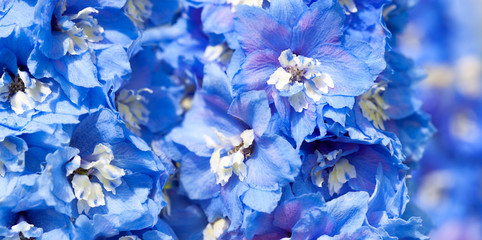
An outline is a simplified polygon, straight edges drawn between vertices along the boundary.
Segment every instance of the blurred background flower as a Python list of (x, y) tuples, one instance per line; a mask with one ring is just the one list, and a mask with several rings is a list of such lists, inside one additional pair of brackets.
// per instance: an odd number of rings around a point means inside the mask
[(482, 239), (482, 80), (482, 4), (481, 0), (420, 0), (409, 14), (409, 21), (404, 32), (397, 39), (401, 51), (426, 69), (428, 76), (419, 89), (419, 93), (424, 103), (423, 109), (430, 114), (437, 131), (429, 143), (418, 168), (412, 171), (412, 178), (409, 182), (412, 201), (426, 214), (433, 228), (431, 235), (432, 239)]

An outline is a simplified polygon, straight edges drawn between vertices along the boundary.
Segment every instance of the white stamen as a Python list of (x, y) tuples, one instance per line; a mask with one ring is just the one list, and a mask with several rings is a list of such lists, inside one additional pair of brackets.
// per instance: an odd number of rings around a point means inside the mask
[(208, 224), (203, 231), (203, 240), (216, 240), (220, 239), (221, 236), (226, 230), (229, 226), (230, 225), (229, 220), (227, 220), (223, 218), (219, 219), (218, 219), (213, 222)]
[(253, 142), (254, 142), (254, 131), (250, 129), (244, 131), (238, 136), (228, 137), (216, 130), (215, 130), (217, 137), (217, 141), (208, 136), (204, 136), (207, 147), (214, 149), (210, 159), (211, 171), (216, 174), (217, 183), (224, 186), (227, 183), (234, 172), (242, 182), (247, 177), (247, 167), (244, 162), (249, 157)]
[(227, 3), (232, 5), (232, 9), (231, 10), (233, 13), (236, 12), (236, 8), (240, 5), (246, 5), (251, 6), (262, 7), (263, 3), (263, 0), (227, 0)]
[[(313, 182), (317, 187), (322, 187), (325, 182), (325, 175), (328, 174), (328, 188), (331, 195), (338, 193), (342, 187), (349, 179), (356, 178), (357, 174), (354, 166), (350, 164), (346, 158), (339, 159), (337, 162), (337, 159), (342, 152), (341, 148), (340, 150), (334, 150), (326, 154), (321, 154), (317, 149), (315, 152), (317, 159), (318, 165), (313, 168), (311, 173)], [(330, 168), (325, 166), (329, 163), (329, 162), (336, 161), (336, 163)]]
[(149, 0), (128, 0), (124, 8), (125, 13), (126, 13), (131, 20), (139, 27), (143, 27), (144, 21), (150, 17), (152, 13), (152, 9), (153, 5)]
[(385, 111), (390, 107), (386, 104), (381, 95), (385, 90), (386, 86), (386, 83), (382, 83), (380, 82), (375, 85), (368, 91), (361, 96), (359, 101), (359, 105), (362, 111), (363, 116), (372, 122), (375, 127), (380, 129), (385, 130), (384, 121), (388, 120), (390, 119)]
[(349, 179), (356, 178), (356, 174), (355, 167), (349, 163), (349, 161), (345, 158), (343, 158), (338, 161), (334, 166), (330, 174), (329, 175), (328, 182), (328, 186), (330, 194), (332, 195), (335, 193), (339, 193), (339, 192), (342, 187)]
[[(6, 137), (3, 142), (0, 143), (0, 176), (4, 177), (7, 171), (16, 172), (23, 172), (25, 165), (25, 153), (27, 149), (26, 145), (20, 145), (20, 142), (14, 140), (9, 137)], [(20, 147), (23, 147), (18, 150), (16, 150)]]
[[(114, 157), (111, 149), (103, 144), (98, 144), (95, 148), (93, 154), (83, 159), (77, 156), (72, 159), (66, 166), (67, 175), (74, 174), (72, 181), (72, 185), (74, 189), (75, 195), (78, 200), (78, 210), (80, 214), (84, 211), (88, 212), (91, 207), (95, 207), (105, 205), (104, 195), (102, 189), (103, 186), (106, 191), (109, 191), (115, 194), (115, 188), (122, 184), (121, 177), (125, 175), (125, 171), (122, 169), (110, 164)], [(98, 183), (96, 182), (91, 182), (90, 177), (95, 176), (102, 185)]]
[[(15, 113), (19, 115), (25, 112), (33, 109), (39, 104), (44, 102), (47, 97), (51, 94), (51, 91), (47, 84), (37, 80), (33, 78), (26, 72), (18, 69), (18, 76), (12, 79), (9, 73), (5, 71), (0, 79), (0, 101), (10, 101), (11, 108)], [(11, 88), (15, 89), (13, 95)]]
[(358, 10), (355, 3), (354, 4), (354, 0), (338, 0), (341, 5), (345, 10), (345, 13), (348, 15), (352, 13), (354, 13), (358, 12)]
[[(57, 29), (65, 33), (69, 36), (69, 45), (68, 52), (72, 55), (78, 55), (83, 53), (89, 49), (88, 42), (98, 42), (103, 40), (103, 36), (104, 30), (98, 23), (97, 19), (95, 19), (91, 14), (97, 14), (99, 11), (91, 7), (88, 7), (83, 9), (76, 14), (66, 15), (62, 16), (57, 22)], [(62, 15), (65, 10), (65, 2), (62, 13)]]
[(276, 89), (280, 91), (281, 96), (289, 96), (288, 100), (295, 111), (300, 112), (308, 108), (308, 102), (307, 98), (309, 98), (316, 102), (320, 101), (323, 94), (327, 94), (330, 88), (334, 88), (334, 84), (333, 80), (329, 74), (321, 72), (318, 68), (322, 65), (318, 60), (302, 56), (298, 56), (292, 53), (290, 49), (283, 51), (278, 59), (281, 65), (270, 77), (267, 82), (270, 85), (274, 85)]
[(152, 90), (145, 88), (137, 91), (133, 90), (126, 90), (124, 89), (120, 91), (116, 99), (116, 104), (121, 117), (125, 121), (128, 128), (133, 132), (137, 132), (141, 129), (140, 124), (147, 124), (149, 117), (150, 112), (145, 105), (149, 102), (145, 97), (140, 94), (144, 93), (148, 93), (152, 94), (154, 92)]

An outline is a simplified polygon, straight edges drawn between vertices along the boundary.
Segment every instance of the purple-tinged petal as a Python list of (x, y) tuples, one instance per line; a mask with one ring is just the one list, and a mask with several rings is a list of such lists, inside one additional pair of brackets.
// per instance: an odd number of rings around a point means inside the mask
[(233, 83), (233, 88), (235, 92), (241, 92), (253, 90), (263, 90), (266, 88), (268, 79), (280, 66), (278, 59), (279, 56), (280, 55), (270, 50), (267, 49), (263, 50), (256, 51), (248, 55), (245, 61), (242, 65), (241, 70), (234, 76)]
[(248, 54), (258, 50), (262, 50), (269, 49), (279, 54), (290, 47), (291, 33), (291, 29), (286, 25), (278, 21), (272, 16), (267, 13), (264, 9), (257, 7), (250, 7), (242, 5), (237, 8), (237, 18), (235, 21), (235, 30), (239, 36), (239, 40), (243, 50)]
[(334, 44), (339, 43), (345, 16), (344, 12), (339, 5), (332, 2), (331, 6), (317, 6), (323, 4), (322, 1), (318, 1), (321, 3), (316, 3), (311, 6), (311, 11), (306, 11), (299, 20), (297, 25), (293, 28), (293, 39), (291, 44), (291, 48), (296, 54), (308, 57), (313, 57), (324, 44)]

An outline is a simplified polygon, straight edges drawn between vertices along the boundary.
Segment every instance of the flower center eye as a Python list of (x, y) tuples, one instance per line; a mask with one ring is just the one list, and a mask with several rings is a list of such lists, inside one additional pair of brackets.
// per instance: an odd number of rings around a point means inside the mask
[(135, 133), (138, 133), (141, 129), (140, 124), (147, 124), (148, 118), (150, 111), (146, 107), (148, 100), (141, 94), (146, 93), (152, 94), (154, 92), (152, 90), (145, 88), (137, 91), (133, 90), (126, 90), (124, 89), (120, 91), (116, 98), (116, 107), (120, 114), (121, 118), (125, 121), (128, 128)]
[[(312, 177), (312, 181), (316, 186), (321, 187), (327, 183), (330, 195), (337, 193), (339, 193), (344, 184), (350, 179), (356, 178), (357, 174), (354, 166), (349, 163), (348, 159), (344, 158), (337, 160), (338, 156), (342, 151), (340, 150), (336, 150), (326, 154), (322, 154), (318, 151), (315, 152), (318, 158), (318, 164), (313, 168), (311, 173)], [(333, 165), (333, 160), (335, 162)]]
[(304, 75), (306, 71), (305, 69), (299, 69), (297, 65), (295, 66), (290, 66), (286, 67), (286, 71), (291, 74), (290, 83), (297, 82), (303, 82), (305, 79)]
[(341, 5), (345, 10), (345, 12), (347, 15), (349, 14), (358, 12), (358, 10), (354, 1), (355, 0), (338, 0)]
[(18, 233), (18, 238), (12, 237), (14, 238), (6, 238), (11, 239), (30, 240), (34, 240), (42, 234), (42, 230), (36, 227), (32, 224), (27, 223), (24, 216), (20, 216), (20, 220), (17, 224), (12, 226), (10, 231), (14, 233)]
[(215, 240), (220, 239), (220, 238), (224, 233), (229, 226), (230, 224), (229, 220), (224, 218), (220, 218), (208, 224), (203, 231), (203, 239), (208, 240)]
[(254, 132), (251, 128), (244, 131), (238, 136), (227, 137), (223, 134), (215, 130), (217, 137), (217, 141), (208, 136), (204, 136), (208, 147), (214, 149), (210, 159), (211, 171), (216, 174), (217, 183), (223, 186), (227, 183), (234, 172), (242, 182), (247, 175), (247, 167), (244, 162), (250, 157), (254, 149)]
[(232, 150), (228, 151), (227, 155), (229, 156), (235, 154), (233, 153), (241, 152), (245, 158), (246, 159), (250, 157), (254, 149), (254, 146), (252, 144), (248, 147), (247, 148), (243, 147), (244, 143), (243, 141), (242, 143), (234, 147)]
[(18, 92), (20, 91), (25, 92), (26, 87), (24, 82), (23, 81), (20, 77), (21, 76), (17, 75), (13, 78), (12, 77), (12, 81), (9, 86), (9, 99)]
[[(87, 7), (80, 11), (76, 14), (62, 15), (58, 20), (53, 14), (51, 22), (52, 31), (56, 31), (66, 33), (69, 37), (69, 45), (68, 52), (72, 55), (78, 55), (88, 50), (88, 42), (98, 42), (103, 40), (103, 36), (104, 30), (98, 23), (97, 19), (95, 19), (91, 14), (97, 14), (99, 11), (91, 7)], [(65, 6), (64, 4), (62, 14), (65, 10)]]
[(126, 13), (131, 20), (139, 27), (143, 27), (144, 21), (151, 16), (153, 4), (148, 0), (128, 0), (124, 8), (125, 13)]
[[(66, 166), (67, 174), (71, 179), (72, 186), (74, 190), (74, 194), (78, 200), (78, 204), (77, 205), (79, 214), (85, 211), (87, 214), (91, 208), (105, 205), (104, 195), (102, 190), (102, 186), (107, 191), (109, 191), (115, 194), (115, 190), (122, 182), (121, 178), (125, 175), (125, 171), (111, 164), (111, 160), (115, 159), (111, 149), (105, 145), (99, 143), (95, 148), (93, 154), (83, 159), (76, 155)], [(94, 175), (100, 183), (96, 182), (92, 182)]]
[(21, 67), (20, 67), (17, 74), (13, 74), (4, 68), (3, 73), (0, 78), (0, 101), (5, 102), (9, 101), (12, 109), (17, 114), (21, 114), (36, 107), (40, 103), (41, 103), (50, 95), (51, 91), (48, 85), (31, 77), (27, 71), (23, 71)]
[(240, 5), (244, 5), (253, 6), (262, 7), (263, 3), (263, 0), (227, 0), (227, 4), (228, 3), (232, 4), (232, 8), (231, 10), (232, 12), (236, 12), (236, 8)]
[(288, 97), (291, 106), (298, 112), (300, 112), (308, 108), (308, 99), (314, 102), (319, 102), (323, 94), (327, 94), (330, 88), (334, 88), (334, 83), (330, 75), (321, 71), (321, 63), (316, 59), (306, 57), (302, 56), (298, 56), (289, 49), (284, 51), (283, 51), (278, 59), (281, 66), (273, 73), (267, 81), (268, 85), (273, 85), (280, 92), (280, 96)]
[(361, 96), (359, 101), (359, 105), (362, 112), (363, 116), (373, 123), (374, 126), (385, 131), (384, 122), (385, 121), (390, 119), (386, 113), (386, 111), (390, 106), (383, 101), (382, 94), (385, 92), (387, 84), (384, 82), (380, 82), (375, 85), (368, 91)]

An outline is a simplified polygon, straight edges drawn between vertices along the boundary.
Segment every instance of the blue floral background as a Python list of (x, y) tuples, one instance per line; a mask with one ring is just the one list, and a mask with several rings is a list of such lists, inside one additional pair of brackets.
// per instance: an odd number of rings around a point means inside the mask
[(482, 240), (482, 2), (478, 0), (67, 0), (2, 0), (0, 4), (0, 239), (66, 239), (165, 240), (266, 239), (298, 240), (359, 239), (401, 240), (424, 239)]

